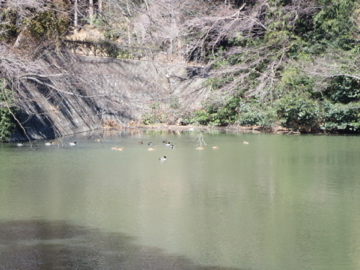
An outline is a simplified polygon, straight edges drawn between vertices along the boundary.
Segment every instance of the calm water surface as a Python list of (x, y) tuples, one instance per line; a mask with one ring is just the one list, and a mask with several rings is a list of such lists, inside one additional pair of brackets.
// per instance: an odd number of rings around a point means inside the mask
[[(60, 140), (58, 145), (47, 147), (41, 141), (31, 148), (27, 145), (21, 147), (11, 144), (0, 144), (0, 269), (178, 269), (247, 270), (360, 269), (360, 138), (355, 136), (286, 136), (263, 134), (202, 134), (195, 132), (173, 133), (148, 131), (102, 135), (102, 142), (94, 142), (100, 135), (84, 135)], [(194, 150), (200, 141), (207, 144), (205, 150)], [(112, 151), (112, 146), (123, 146), (125, 151)], [(169, 140), (175, 149), (163, 145), (162, 140)], [(67, 145), (72, 139), (79, 143), (74, 148)], [(157, 150), (147, 151), (150, 140)], [(168, 156), (167, 162), (159, 162), (159, 156)], [(211, 147), (215, 145), (221, 146), (216, 151)], [(245, 139), (249, 145), (242, 144)]]

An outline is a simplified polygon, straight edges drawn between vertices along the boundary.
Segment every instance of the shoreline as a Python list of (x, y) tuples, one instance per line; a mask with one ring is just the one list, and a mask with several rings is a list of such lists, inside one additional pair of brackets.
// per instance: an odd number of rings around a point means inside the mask
[[(65, 137), (78, 135), (82, 133), (93, 132), (114, 132), (124, 130), (151, 130), (156, 131), (179, 132), (191, 132), (195, 131), (202, 132), (210, 132), (214, 131), (223, 132), (227, 132), (237, 134), (249, 133), (256, 134), (265, 133), (269, 134), (284, 135), (303, 135), (307, 134), (320, 135), (359, 135), (357, 134), (340, 133), (322, 132), (306, 132), (302, 133), (299, 131), (295, 131), (289, 128), (286, 128), (279, 126), (275, 128), (266, 128), (259, 126), (242, 126), (238, 125), (222, 126), (212, 126), (190, 125), (185, 126), (179, 125), (155, 124), (151, 125), (137, 124), (132, 122), (126, 125), (107, 126), (97, 129), (76, 133), (63, 135), (50, 138), (36, 139), (31, 139), (31, 142), (34, 142), (44, 140), (52, 140)], [(23, 138), (19, 140), (15, 136), (7, 143), (27, 142)]]
[(153, 130), (157, 130), (180, 131), (205, 131), (203, 132), (214, 131), (230, 132), (239, 133), (261, 133), (284, 134), (292, 134), (297, 135), (302, 134), (298, 131), (294, 131), (288, 128), (280, 127), (280, 126), (274, 129), (266, 128), (259, 126), (242, 126), (238, 125), (224, 126), (207, 126), (189, 125), (185, 126), (175, 125), (157, 124), (153, 125), (142, 125), (128, 124), (130, 125), (123, 126), (118, 129), (134, 128), (136, 129)]

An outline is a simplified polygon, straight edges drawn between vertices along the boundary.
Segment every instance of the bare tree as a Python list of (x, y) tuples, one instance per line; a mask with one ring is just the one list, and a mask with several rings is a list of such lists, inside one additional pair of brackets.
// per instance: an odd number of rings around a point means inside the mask
[(102, 13), (103, 9), (103, 0), (98, 0), (98, 12), (101, 13)]
[(89, 22), (91, 26), (93, 24), (94, 16), (94, 4), (93, 0), (89, 0)]
[(360, 58), (358, 54), (354, 52), (348, 51), (343, 51), (332, 49), (330, 49), (320, 56), (315, 57), (306, 61), (306, 60), (294, 62), (291, 63), (293, 66), (298, 68), (303, 71), (306, 75), (315, 79), (316, 90), (321, 91), (325, 90), (329, 85), (332, 78), (341, 77), (346, 77), (351, 78), (355, 80), (360, 81)]
[(78, 27), (78, 0), (74, 0), (74, 28), (75, 32), (77, 31)]

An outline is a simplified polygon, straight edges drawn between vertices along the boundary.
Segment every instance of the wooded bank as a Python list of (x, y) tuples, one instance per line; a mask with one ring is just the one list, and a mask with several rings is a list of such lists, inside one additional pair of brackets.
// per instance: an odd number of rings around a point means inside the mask
[(87, 1), (41, 0), (1, 1), (0, 48), (0, 137), (4, 142), (10, 138), (25, 139), (50, 138), (109, 126), (120, 127), (130, 123), (225, 126), (229, 125), (256, 126), (269, 130), (282, 126), (296, 132), (360, 133), (360, 61), (359, 57), (360, 5), (356, 0), (318, 0), (296, 1), (272, 0), (247, 1), (157, 0), (91, 0)]

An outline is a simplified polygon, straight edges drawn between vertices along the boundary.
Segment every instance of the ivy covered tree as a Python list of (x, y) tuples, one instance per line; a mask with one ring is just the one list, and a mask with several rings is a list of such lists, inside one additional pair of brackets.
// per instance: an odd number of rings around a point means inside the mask
[(3, 81), (0, 81), (0, 142), (2, 142), (10, 140), (13, 131), (15, 127), (15, 122), (11, 111), (13, 105), (11, 97), (11, 92), (7, 89), (4, 86), (4, 85)]

